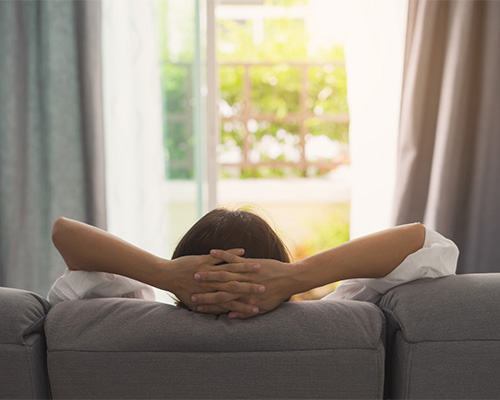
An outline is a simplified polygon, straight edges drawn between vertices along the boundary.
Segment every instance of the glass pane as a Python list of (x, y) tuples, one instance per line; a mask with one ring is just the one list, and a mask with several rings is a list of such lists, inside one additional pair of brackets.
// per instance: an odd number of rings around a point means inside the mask
[(306, 120), (305, 155), (306, 161), (311, 164), (308, 169), (308, 176), (321, 176), (326, 175), (333, 171), (340, 165), (349, 165), (348, 123), (337, 123), (323, 120), (316, 118)]
[(200, 216), (203, 203), (203, 177), (200, 170), (204, 158), (202, 140), (205, 134), (202, 122), (204, 109), (202, 91), (204, 80), (202, 74), (204, 70), (200, 65), (205, 44), (201, 39), (206, 33), (200, 23), (204, 11), (197, 0), (158, 0), (157, 15), (159, 34), (161, 81), (162, 85), (164, 148), (166, 165), (164, 189), (167, 197), (168, 221), (169, 226), (168, 247), (172, 252), (180, 238)]
[(338, 141), (344, 143), (349, 143), (349, 123), (327, 121), (316, 118), (306, 119), (306, 130), (308, 134), (315, 136), (319, 136), (324, 135), (335, 141)]
[(280, 64), (273, 66), (255, 66), (250, 69), (250, 78), (252, 87), (251, 94), (251, 99), (252, 103), (251, 108), (253, 112), (260, 113), (272, 114), (279, 118), (284, 118), (287, 114), (299, 112), (299, 103), (301, 83), (301, 72), (299, 68), (289, 66), (285, 64)]
[[(306, 27), (303, 18), (267, 18), (258, 10), (252, 10), (252, 6), (241, 5), (241, 12), (234, 6), (229, 6), (220, 5), (217, 10), (219, 15), (218, 24), (218, 58), (220, 62), (240, 61), (244, 60), (249, 62), (268, 61), (278, 62), (285, 61), (303, 61), (307, 56), (307, 42), (305, 33)], [(244, 11), (244, 6), (251, 12), (252, 16)]]
[(164, 135), (165, 158), (167, 161), (166, 175), (167, 179), (194, 179), (193, 156), (192, 151), (193, 147), (192, 128), (189, 120), (179, 122), (166, 120), (168, 121), (164, 125), (164, 130), (169, 133)]
[(191, 90), (191, 82), (192, 78), (191, 73), (191, 64), (185, 63), (175, 63), (165, 60), (161, 65), (163, 102), (164, 115), (178, 115), (186, 113), (189, 118), (191, 116), (190, 111), (191, 113), (189, 102)]
[(294, 123), (273, 122), (263, 121), (258, 122), (254, 120), (250, 120), (248, 124), (250, 128), (255, 125), (255, 129), (249, 130), (252, 134), (252, 145), (249, 158), (254, 163), (273, 161), (278, 161), (295, 163), (299, 162), (301, 158), (300, 141), (298, 133), (298, 125)]
[(324, 114), (348, 114), (347, 97), (347, 81), (344, 67), (335, 67), (332, 65), (326, 65), (321, 67), (310, 67), (308, 70), (309, 92), (307, 102), (307, 108), (316, 115), (320, 116)]
[(221, 176), (228, 178), (240, 178), (241, 169), (240, 164), (244, 161), (243, 142), (245, 138), (245, 128), (242, 122), (237, 120), (226, 120), (221, 122), (221, 139), (218, 150), (218, 162), (221, 166)]
[(240, 115), (244, 107), (244, 80), (245, 68), (242, 66), (225, 65), (219, 67), (220, 85), (220, 93), (221, 101), (219, 108), (221, 116), (227, 118)]

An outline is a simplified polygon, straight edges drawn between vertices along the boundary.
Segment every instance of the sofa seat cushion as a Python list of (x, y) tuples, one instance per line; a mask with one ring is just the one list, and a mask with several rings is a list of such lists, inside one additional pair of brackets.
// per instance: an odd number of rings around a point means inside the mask
[(46, 314), (50, 307), (47, 301), (34, 293), (17, 289), (0, 287), (0, 371), (0, 398), (10, 399), (17, 398), (46, 398), (50, 396), (46, 365), (46, 347), (43, 326)]
[(500, 300), (500, 274), (471, 274), (453, 276), (436, 279), (424, 279), (400, 286), (387, 293), (380, 301), (380, 306), (386, 315), (388, 330), (387, 348), (388, 346), (387, 394), (396, 398), (496, 398), (500, 392)]
[(384, 330), (384, 317), (378, 308), (372, 304), (350, 301), (341, 302), (317, 301), (284, 304), (272, 312), (245, 320), (231, 320), (225, 315), (217, 316), (201, 314), (164, 304), (134, 299), (94, 299), (63, 302), (55, 306), (48, 315), (46, 326), (48, 342), (48, 362), (54, 398), (135, 398), (246, 398), (250, 397), (301, 398), (307, 397), (368, 398), (381, 397), (383, 388), (384, 360), (383, 334)]

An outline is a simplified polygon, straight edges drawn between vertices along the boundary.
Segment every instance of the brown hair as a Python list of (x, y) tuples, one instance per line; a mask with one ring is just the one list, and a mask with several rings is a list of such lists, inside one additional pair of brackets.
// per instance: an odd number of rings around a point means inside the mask
[[(208, 254), (213, 249), (221, 249), (226, 250), (236, 248), (241, 248), (245, 249), (244, 257), (251, 258), (265, 258), (274, 259), (285, 262), (290, 262), (290, 255), (288, 249), (276, 233), (266, 221), (254, 213), (242, 210), (232, 211), (220, 208), (209, 212), (198, 221), (191, 228), (181, 239), (173, 253), (172, 259), (188, 255), (201, 255)], [(182, 303), (177, 301), (177, 305), (185, 307)]]

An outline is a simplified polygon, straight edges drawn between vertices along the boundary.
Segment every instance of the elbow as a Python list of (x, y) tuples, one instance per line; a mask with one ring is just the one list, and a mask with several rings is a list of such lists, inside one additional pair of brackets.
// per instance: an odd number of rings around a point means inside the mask
[(69, 251), (71, 247), (71, 237), (72, 227), (74, 223), (72, 220), (64, 217), (58, 217), (54, 222), (52, 232), (52, 242), (63, 258), (69, 270), (74, 270), (70, 261), (71, 252)]
[(412, 235), (414, 238), (416, 244), (417, 250), (422, 248), (425, 242), (426, 230), (425, 226), (421, 223), (417, 222), (411, 225), (412, 232)]
[(52, 232), (52, 239), (53, 243), (57, 248), (60, 241), (61, 237), (64, 237), (64, 233), (67, 229), (68, 222), (69, 220), (67, 218), (63, 217), (58, 217), (55, 221), (53, 225)]

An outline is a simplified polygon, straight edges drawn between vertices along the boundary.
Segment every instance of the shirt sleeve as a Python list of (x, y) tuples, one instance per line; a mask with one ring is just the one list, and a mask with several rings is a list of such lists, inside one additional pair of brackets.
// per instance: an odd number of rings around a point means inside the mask
[(399, 285), (421, 278), (436, 278), (455, 274), (456, 270), (459, 253), (458, 248), (454, 242), (446, 238), (432, 229), (425, 227), (425, 239), (423, 247), (415, 252), (407, 256), (403, 262), (384, 278), (374, 279), (367, 278), (363, 279), (351, 279), (343, 281), (334, 292), (324, 297), (323, 299), (334, 300), (353, 300), (366, 301), (376, 303), (389, 290)]
[(150, 300), (155, 300), (154, 292), (152, 287), (141, 282), (122, 276), (109, 273), (84, 271), (73, 271), (66, 269), (63, 275), (58, 278), (52, 286), (46, 298), (52, 306), (60, 301), (94, 298), (119, 297), (126, 297)]

